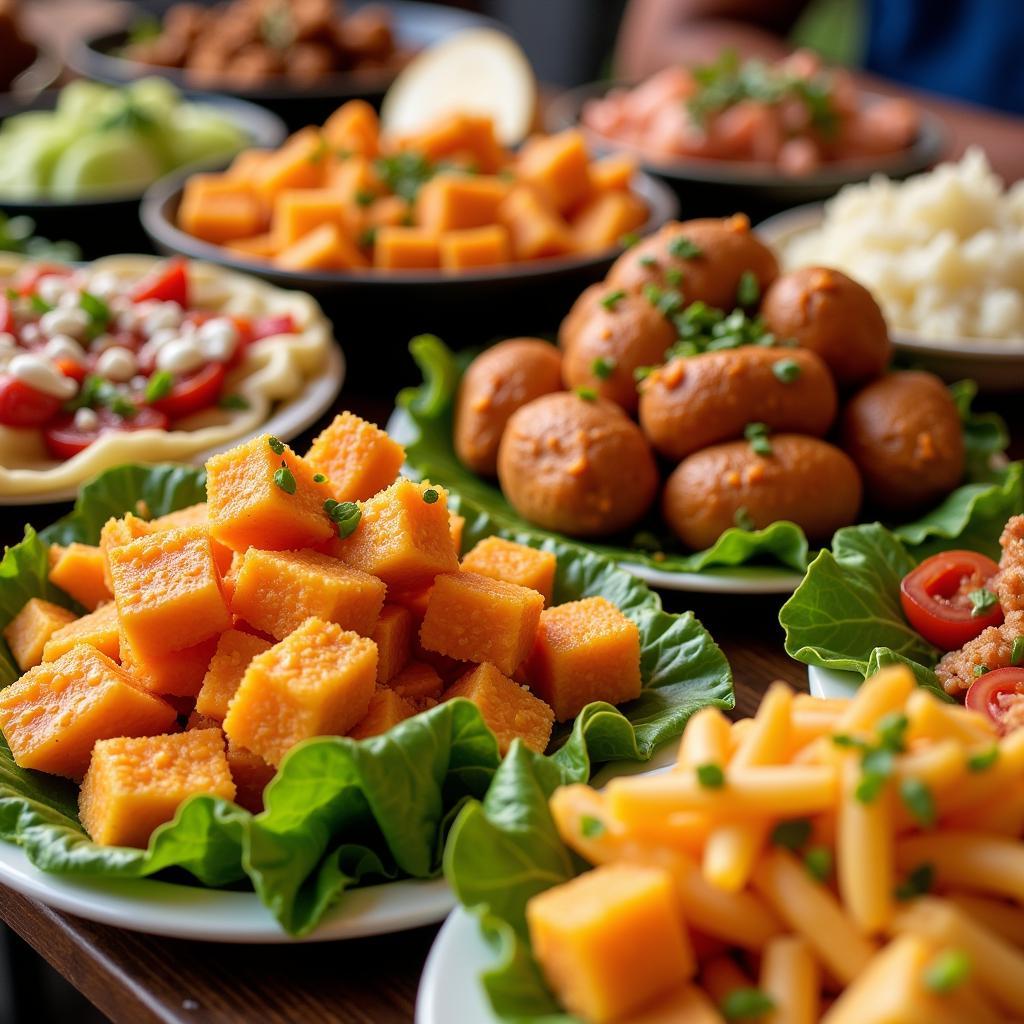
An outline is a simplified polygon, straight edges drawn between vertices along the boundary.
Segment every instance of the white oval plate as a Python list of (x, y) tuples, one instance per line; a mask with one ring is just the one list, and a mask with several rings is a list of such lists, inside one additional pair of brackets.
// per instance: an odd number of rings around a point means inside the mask
[[(314, 423), (330, 408), (340, 392), (346, 375), (346, 362), (342, 350), (335, 342), (329, 346), (326, 363), (322, 370), (308, 382), (306, 389), (297, 397), (278, 406), (269, 419), (257, 428), (259, 433), (269, 433), (285, 441), (293, 439)], [(48, 491), (41, 494), (21, 493), (14, 495), (0, 495), (0, 506), (49, 504), (74, 500), (80, 490), (80, 485), (63, 491)], [(219, 451), (223, 451), (247, 440), (250, 435), (243, 435), (198, 453), (184, 460), (187, 464), (202, 465), (207, 458)]]
[(814, 697), (826, 699), (844, 699), (853, 697), (863, 681), (862, 677), (856, 673), (823, 668), (815, 666), (808, 666), (807, 671), (810, 692)]
[(438, 934), (428, 956), (417, 995), (415, 1024), (499, 1024), (479, 979), (481, 973), (493, 965), (494, 958), (480, 932), (476, 920), (461, 906), (450, 915)]

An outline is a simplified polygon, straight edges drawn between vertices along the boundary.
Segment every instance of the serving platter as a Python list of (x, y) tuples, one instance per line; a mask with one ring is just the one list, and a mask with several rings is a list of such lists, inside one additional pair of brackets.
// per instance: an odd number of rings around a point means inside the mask
[(853, 697), (863, 680), (857, 673), (824, 668), (812, 665), (807, 667), (808, 683), (812, 696), (823, 699), (847, 699)]

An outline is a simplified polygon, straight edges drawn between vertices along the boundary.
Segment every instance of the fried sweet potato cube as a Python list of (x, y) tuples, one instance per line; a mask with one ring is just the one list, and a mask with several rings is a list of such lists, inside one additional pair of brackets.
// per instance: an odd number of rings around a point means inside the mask
[(116, 605), (111, 601), (96, 610), (57, 629), (45, 644), (42, 657), (44, 663), (54, 661), (78, 645), (83, 644), (93, 647), (115, 661), (120, 660), (120, 640), (119, 625)]
[(416, 269), (432, 269), (440, 267), (440, 243), (436, 233), (418, 227), (398, 226), (382, 226), (377, 230), (374, 248), (374, 265), (381, 269), (409, 270)]
[(269, 650), (272, 645), (261, 638), (232, 628), (218, 638), (215, 651), (202, 681), (196, 702), (196, 712), (220, 723), (224, 720), (231, 700), (237, 691), (248, 665), (255, 656)]
[(574, 242), (568, 225), (537, 193), (527, 186), (517, 186), (502, 204), (499, 217), (509, 231), (513, 257), (518, 260), (533, 260), (563, 255), (573, 250)]
[(102, 553), (98, 547), (75, 542), (65, 547), (49, 573), (49, 580), (91, 612), (111, 598), (111, 592), (104, 578), (104, 561)]
[(388, 688), (378, 688), (372, 695), (367, 713), (348, 734), (352, 739), (363, 739), (385, 733), (394, 726), (415, 714), (416, 710), (412, 704), (393, 690)]
[(570, 229), (577, 249), (584, 252), (600, 252), (615, 246), (619, 239), (644, 223), (649, 212), (641, 200), (629, 192), (606, 192), (597, 195), (583, 206), (574, 218)]
[(231, 617), (222, 590), (209, 536), (201, 527), (164, 531), (146, 536), (110, 550), (109, 561), (121, 631), (139, 658), (161, 655), (191, 647), (219, 634), (231, 626)]
[[(206, 465), (210, 528), (213, 537), (233, 550), (243, 551), (252, 546), (273, 550), (299, 549), (325, 541), (336, 532), (324, 511), (324, 501), (331, 496), (325, 486), (314, 482), (314, 470), (302, 459), (276, 439), (264, 434), (208, 460)], [(279, 473), (284, 468), (296, 486), (291, 489), (288, 477)]]
[(76, 617), (74, 613), (67, 609), (40, 598), (31, 598), (3, 630), (3, 635), (19, 668), (24, 672), (41, 662), (45, 645), (56, 631), (74, 621)]
[(378, 620), (370, 636), (377, 646), (378, 654), (377, 681), (378, 685), (386, 684), (404, 668), (410, 658), (415, 628), (413, 617), (409, 610), (397, 604), (385, 604)]
[(150, 523), (129, 512), (119, 518), (109, 518), (101, 530), (99, 545), (102, 555), (103, 573), (105, 585), (110, 595), (112, 595), (112, 581), (109, 569), (109, 552), (114, 548), (125, 544), (153, 532)]
[(214, 718), (202, 714), (194, 710), (189, 716), (187, 730), (213, 729), (220, 733), (225, 744), (227, 761), (231, 776), (236, 786), (235, 803), (255, 814), (263, 811), (263, 791), (276, 772), (274, 768), (256, 754), (232, 743), (224, 735), (221, 723)]
[(457, 554), (461, 554), (463, 535), (466, 519), (462, 516), (449, 510), (449, 531)]
[(456, 271), (508, 263), (511, 257), (510, 237), (506, 228), (498, 223), (482, 227), (449, 231), (440, 236), (440, 260), (442, 269)]
[(325, 188), (284, 190), (274, 200), (271, 231), (280, 241), (283, 247), (292, 245), (323, 224), (331, 224), (344, 230), (346, 213), (344, 200), (333, 190)]
[(464, 661), (489, 662), (505, 675), (512, 675), (531, 650), (544, 602), (543, 595), (531, 589), (469, 572), (444, 573), (435, 579), (420, 632), (420, 641), (424, 648)]
[(590, 189), (589, 162), (586, 145), (582, 132), (577, 129), (570, 129), (557, 134), (532, 138), (523, 147), (517, 161), (517, 168), (520, 178), (536, 187), (554, 209), (563, 214), (583, 200)]
[[(272, 153), (254, 169), (251, 180), (256, 195), (268, 202), (285, 189), (315, 188), (322, 184), (327, 146), (318, 129), (310, 126), (295, 133), (277, 150)], [(259, 224), (251, 230), (237, 233), (236, 238), (254, 234), (259, 229)]]
[(333, 149), (357, 154), (369, 159), (375, 158), (379, 151), (379, 122), (377, 114), (373, 107), (365, 101), (356, 99), (348, 101), (340, 107), (327, 119), (322, 128), (322, 136)]
[(444, 687), (443, 679), (432, 666), (422, 661), (413, 660), (388, 683), (389, 688), (409, 701), (417, 701), (427, 698), (440, 700)]
[[(208, 503), (202, 502), (166, 514), (150, 521), (148, 525), (153, 532), (197, 526), (209, 531), (210, 524)], [(211, 546), (216, 564), (222, 575), (228, 572), (232, 561), (233, 551), (211, 536)]]
[(122, 635), (120, 645), (120, 656), (122, 668), (129, 674), (135, 684), (152, 693), (170, 697), (195, 698), (199, 692), (208, 667), (216, 649), (217, 638), (212, 637), (190, 647), (164, 654), (139, 654)]
[(172, 706), (135, 686), (120, 666), (94, 648), (83, 644), (73, 648), (55, 661), (38, 665), (0, 693), (0, 727), (18, 765), (79, 780), (86, 770), (95, 741), (125, 734), (154, 735), (171, 729), (177, 717)]
[(355, 531), (338, 545), (338, 554), (346, 563), (382, 579), (389, 588), (410, 590), (428, 585), (438, 573), (458, 571), (458, 560), (449, 530), (447, 496), (443, 488), (429, 483), (400, 479), (362, 504), (360, 521)]
[(498, 176), (441, 173), (436, 175), (419, 189), (416, 200), (416, 221), (425, 230), (438, 234), (451, 231), (479, 228), (495, 224), (499, 206), (510, 191), (510, 183)]
[(298, 240), (283, 248), (277, 253), (275, 261), (282, 268), (295, 271), (312, 270), (342, 270), (365, 267), (368, 261), (350, 237), (347, 230), (335, 223), (322, 223)]
[(482, 539), (462, 560), (462, 569), (481, 575), (530, 588), (542, 594), (547, 605), (551, 603), (557, 559), (553, 552), (538, 549), (493, 536)]
[(173, 819), (180, 805), (192, 795), (207, 794), (233, 801), (236, 791), (225, 754), (223, 737), (219, 729), (200, 729), (169, 735), (113, 738), (97, 741), (79, 795), (80, 819), (92, 839), (102, 845), (116, 845), (144, 848), (157, 827)]
[(494, 665), (485, 663), (475, 667), (455, 682), (442, 696), (442, 702), (461, 696), (476, 704), (486, 724), (496, 736), (500, 754), (505, 755), (514, 739), (519, 738), (530, 748), (542, 754), (549, 743), (554, 721), (554, 713), (550, 707), (524, 687), (501, 673)]
[(250, 661), (224, 721), (224, 731), (231, 741), (257, 754), (276, 767), (295, 744), (313, 736), (345, 735), (366, 715), (375, 687), (377, 652), (373, 641), (316, 618), (310, 618), (297, 631)]
[(639, 630), (635, 623), (604, 597), (593, 597), (547, 608), (540, 617), (535, 643), (522, 671), (532, 690), (542, 699), (553, 707), (557, 722), (573, 718), (591, 701), (601, 701), (618, 704), (637, 698), (641, 691)]
[(338, 501), (364, 501), (391, 485), (396, 479), (405, 457), (404, 448), (377, 426), (362, 419), (351, 412), (345, 411), (338, 415), (316, 438), (305, 457), (314, 470), (328, 477), (327, 487), (332, 497)]

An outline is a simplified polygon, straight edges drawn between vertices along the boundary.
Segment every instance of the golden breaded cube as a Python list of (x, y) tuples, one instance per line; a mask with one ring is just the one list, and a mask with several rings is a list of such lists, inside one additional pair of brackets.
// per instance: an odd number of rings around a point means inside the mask
[(74, 621), (77, 615), (67, 609), (40, 598), (30, 598), (3, 630), (3, 635), (19, 668), (23, 672), (42, 662), (44, 646), (56, 631)]
[(573, 718), (590, 702), (599, 701), (620, 704), (638, 698), (641, 690), (639, 629), (636, 624), (604, 597), (593, 597), (548, 608), (541, 614), (535, 644), (520, 674), (540, 698), (553, 707), (557, 722)]
[(79, 780), (88, 766), (95, 741), (121, 735), (155, 735), (171, 729), (177, 717), (172, 706), (137, 687), (118, 665), (92, 646), (79, 645), (53, 662), (44, 663), (32, 669), (0, 693), (0, 727), (19, 766)]
[(221, 724), (218, 720), (194, 710), (188, 718), (187, 730), (215, 729), (221, 735), (226, 747), (227, 762), (236, 790), (234, 802), (254, 814), (259, 813), (264, 809), (263, 800), (264, 789), (276, 773), (276, 769), (254, 753), (231, 743), (224, 734)]
[(490, 662), (506, 675), (512, 675), (531, 650), (544, 602), (543, 596), (535, 590), (468, 572), (441, 574), (435, 579), (420, 632), (420, 642), (424, 648), (464, 661)]
[(121, 666), (131, 677), (135, 684), (150, 692), (164, 696), (187, 698), (195, 698), (199, 692), (208, 667), (216, 649), (217, 637), (212, 637), (188, 648), (164, 654), (139, 654), (122, 635), (120, 645)]
[(494, 536), (481, 539), (462, 559), (462, 569), (481, 575), (530, 588), (542, 594), (546, 604), (551, 604), (557, 560), (553, 552), (537, 549)]
[(412, 702), (420, 701), (425, 698), (440, 700), (444, 687), (443, 679), (432, 666), (424, 662), (415, 660), (409, 662), (405, 668), (389, 681), (387, 685), (399, 695)]
[(111, 595), (113, 586), (109, 568), (109, 553), (114, 548), (131, 542), (154, 531), (149, 523), (129, 512), (119, 518), (109, 518), (101, 529), (99, 547), (102, 555), (104, 582)]
[(466, 521), (465, 517), (456, 513), (449, 511), (449, 531), (457, 554), (461, 553), (462, 547), (462, 539)]
[(410, 658), (415, 630), (415, 626), (412, 614), (407, 608), (396, 604), (385, 604), (378, 620), (370, 636), (378, 647), (377, 684), (382, 685), (387, 683), (404, 668)]
[(296, 743), (315, 736), (346, 735), (365, 715), (375, 688), (377, 652), (373, 641), (316, 618), (310, 618), (298, 629), (269, 650), (251, 660), (224, 720), (224, 731), (232, 742), (257, 754), (276, 767)]
[[(148, 525), (154, 532), (198, 526), (209, 532), (210, 526), (208, 502), (201, 502), (166, 514), (150, 521)], [(216, 564), (222, 575), (229, 571), (234, 552), (211, 536), (211, 546)]]
[(99, 844), (144, 848), (157, 827), (173, 819), (180, 805), (192, 795), (207, 794), (233, 801), (236, 791), (225, 754), (223, 737), (219, 729), (203, 729), (168, 735), (110, 738), (96, 743), (79, 795), (79, 818), (92, 839)]
[(217, 635), (231, 626), (231, 617), (223, 594), (208, 534), (199, 527), (150, 534), (112, 549), (108, 558), (121, 629), (133, 649), (140, 657), (165, 654), (190, 647)]
[(103, 555), (99, 547), (77, 543), (73, 543), (64, 548), (50, 569), (49, 580), (88, 610), (92, 611), (112, 597), (104, 575), (105, 565)]
[(391, 439), (386, 432), (348, 411), (338, 415), (316, 438), (306, 456), (307, 462), (318, 472), (327, 477), (330, 496), (339, 501), (365, 501), (394, 482), (405, 458), (404, 447)]
[(116, 604), (111, 600), (94, 611), (58, 628), (50, 637), (43, 649), (42, 662), (54, 661), (78, 645), (83, 644), (94, 647), (111, 659), (116, 661), (120, 659), (119, 642), (120, 635)]
[(196, 702), (196, 712), (220, 723), (224, 720), (231, 700), (237, 691), (246, 670), (254, 657), (270, 649), (272, 644), (261, 638), (236, 629), (231, 629), (222, 634), (217, 641), (215, 651), (202, 681)]
[(245, 553), (240, 569), (235, 577), (231, 610), (254, 627), (281, 640), (312, 616), (336, 623), (344, 628), (369, 637), (377, 623), (384, 601), (386, 586), (381, 580), (327, 555), (308, 549), (293, 551), (270, 551), (251, 548)]
[(413, 705), (390, 688), (378, 688), (372, 695), (367, 713), (348, 734), (352, 739), (363, 739), (373, 736), (383, 734), (402, 721), (416, 713)]
[(505, 755), (514, 739), (519, 738), (529, 747), (542, 754), (548, 746), (554, 722), (554, 713), (550, 707), (531, 693), (529, 689), (518, 684), (500, 672), (491, 664), (485, 663), (474, 667), (445, 691), (441, 699), (445, 701), (458, 697), (466, 698), (476, 704), (486, 724), (496, 736), (500, 754)]
[(250, 547), (280, 550), (304, 548), (325, 541), (335, 534), (335, 527), (324, 511), (324, 502), (332, 496), (327, 486), (314, 481), (315, 472), (305, 461), (276, 439), (264, 434), (221, 454), (211, 457), (206, 463), (209, 522), (212, 536), (232, 550), (243, 551)]

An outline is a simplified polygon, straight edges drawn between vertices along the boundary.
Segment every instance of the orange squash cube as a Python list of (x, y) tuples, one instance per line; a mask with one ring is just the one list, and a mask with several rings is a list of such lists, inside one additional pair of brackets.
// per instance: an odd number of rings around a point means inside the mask
[(555, 212), (529, 187), (520, 186), (513, 189), (501, 206), (499, 218), (509, 231), (512, 253), (516, 260), (529, 260), (547, 258), (563, 255), (572, 251), (574, 244), (568, 224)]
[(344, 270), (365, 267), (369, 263), (344, 229), (333, 223), (323, 223), (293, 243), (284, 247), (278, 252), (275, 262), (282, 268), (296, 271), (307, 270)]
[(554, 721), (554, 713), (550, 707), (531, 693), (528, 688), (521, 686), (500, 672), (494, 665), (486, 663), (475, 666), (444, 692), (441, 701), (447, 701), (459, 697), (466, 698), (476, 704), (487, 726), (495, 734), (502, 757), (508, 751), (514, 739), (519, 738), (530, 748), (542, 754), (549, 744)]
[(398, 139), (399, 149), (417, 151), (432, 161), (467, 155), (480, 173), (492, 174), (505, 166), (509, 159), (509, 154), (501, 145), (495, 135), (493, 121), (489, 116), (458, 112), (454, 112), (439, 118), (423, 131)]
[(178, 215), (179, 226), (190, 235), (215, 244), (222, 244), (231, 240), (255, 235), (264, 228), (264, 215), (262, 203), (249, 181), (227, 174), (195, 174), (186, 180)]
[(278, 236), (270, 231), (255, 235), (231, 240), (223, 245), (227, 250), (249, 260), (270, 260), (280, 252), (282, 245)]
[(120, 657), (120, 644), (119, 625), (116, 605), (111, 601), (96, 610), (57, 629), (45, 644), (42, 657), (43, 662), (53, 662), (78, 645), (83, 644), (93, 647), (116, 662)]
[(393, 226), (382, 226), (376, 231), (373, 264), (380, 269), (433, 269), (440, 267), (440, 249), (438, 236), (433, 232), (417, 227)]
[(490, 266), (509, 262), (511, 258), (511, 247), (507, 229), (498, 223), (489, 226), (470, 229), (449, 231), (442, 234), (440, 240), (440, 257), (442, 269), (450, 270), (463, 270), (475, 267)]
[[(209, 507), (206, 501), (165, 514), (152, 520), (148, 523), (151, 533), (194, 526), (201, 527), (208, 532), (210, 527)], [(211, 546), (216, 564), (222, 575), (228, 572), (232, 563), (233, 552), (211, 536)]]
[(329, 117), (321, 129), (323, 137), (331, 148), (335, 150), (359, 155), (371, 159), (379, 154), (379, 138), (380, 128), (377, 113), (370, 104), (362, 100), (357, 99), (346, 102)]
[(613, 191), (629, 191), (637, 169), (637, 160), (627, 153), (616, 153), (600, 158), (589, 165), (589, 177), (592, 191), (598, 192)]
[(449, 530), (453, 544), (457, 554), (461, 553), (463, 534), (466, 520), (465, 517), (453, 512), (449, 511)]
[(150, 523), (129, 512), (120, 518), (109, 518), (101, 529), (99, 546), (102, 556), (104, 582), (108, 592), (107, 601), (112, 595), (112, 580), (110, 575), (108, 558), (110, 550), (153, 532)]
[(100, 604), (110, 600), (111, 592), (104, 578), (105, 561), (99, 547), (74, 542), (64, 548), (49, 574), (49, 580), (89, 611), (95, 610)]
[(462, 568), (474, 573), (532, 589), (542, 594), (546, 604), (551, 604), (557, 560), (553, 552), (537, 549), (493, 536), (482, 539), (462, 559)]
[(554, 209), (563, 214), (582, 201), (590, 190), (589, 159), (583, 133), (577, 129), (570, 129), (553, 135), (533, 137), (524, 145), (517, 161), (518, 177), (534, 186)]
[(254, 752), (276, 767), (296, 743), (315, 736), (345, 735), (366, 715), (375, 687), (377, 652), (372, 641), (335, 625), (312, 617), (293, 633), (250, 661), (224, 721), (224, 731), (232, 742)]
[(648, 215), (647, 208), (641, 200), (629, 192), (608, 192), (598, 195), (583, 206), (572, 221), (571, 231), (577, 249), (586, 252), (599, 252), (617, 245), (621, 238), (644, 223)]
[(154, 735), (171, 729), (177, 717), (172, 706), (135, 686), (121, 667), (93, 647), (81, 644), (54, 661), (34, 667), (0, 693), (0, 728), (18, 765), (79, 780), (86, 771), (95, 741), (119, 735)]
[(97, 742), (79, 794), (79, 812), (82, 823), (92, 839), (99, 844), (146, 848), (153, 830), (173, 819), (180, 805), (192, 795), (207, 794), (229, 800), (234, 800), (236, 790), (225, 754), (223, 737), (219, 729), (203, 729), (168, 735), (104, 739)]
[(431, 665), (419, 660), (412, 660), (386, 685), (399, 695), (411, 702), (416, 702), (426, 698), (440, 700), (444, 687), (441, 677)]
[[(286, 189), (316, 188), (323, 183), (326, 160), (329, 150), (318, 129), (307, 127), (292, 135), (281, 148), (272, 153), (258, 166), (254, 168), (251, 179), (255, 193), (268, 203), (278, 194)], [(254, 234), (256, 230), (246, 232), (236, 237)]]
[(503, 674), (512, 675), (531, 650), (544, 602), (542, 594), (528, 588), (468, 572), (440, 574), (435, 580), (420, 631), (420, 641), (424, 648), (464, 661), (490, 662)]
[(394, 726), (415, 714), (416, 710), (412, 704), (392, 689), (378, 688), (372, 695), (367, 713), (348, 734), (352, 739), (363, 739), (385, 733)]
[(313, 615), (364, 636), (371, 635), (383, 606), (386, 588), (381, 580), (327, 555), (309, 549), (277, 552), (250, 548), (245, 554), (234, 584), (232, 611), (256, 628), (281, 640)]
[(151, 534), (110, 550), (109, 561), (120, 626), (124, 636), (139, 658), (161, 655), (191, 647), (219, 634), (231, 625), (230, 613), (224, 598), (209, 536), (202, 528), (194, 527)]
[(422, 228), (435, 234), (457, 230), (477, 228), (495, 224), (500, 205), (511, 189), (511, 183), (498, 176), (472, 175), (445, 172), (436, 175), (418, 190), (415, 207), (416, 223)]
[(74, 613), (67, 609), (40, 598), (30, 598), (3, 630), (3, 635), (19, 668), (24, 672), (42, 662), (45, 645), (56, 631), (74, 621), (76, 617)]
[(536, 695), (553, 707), (557, 721), (564, 721), (577, 715), (589, 702), (602, 701), (618, 704), (637, 698), (641, 691), (639, 630), (635, 623), (604, 597), (593, 597), (546, 608), (541, 616), (534, 646), (523, 668), (523, 675)]
[(377, 680), (378, 685), (386, 684), (404, 668), (410, 657), (415, 629), (413, 617), (409, 610), (397, 604), (385, 604), (370, 636), (377, 646), (378, 653)]
[(350, 228), (358, 220), (362, 219), (359, 215), (371, 198), (383, 196), (386, 192), (385, 185), (376, 172), (372, 160), (359, 156), (352, 156), (331, 165), (327, 172), (326, 187), (340, 199), (346, 208)]
[(247, 149), (238, 153), (232, 161), (226, 174), (230, 177), (245, 181), (250, 180), (257, 169), (263, 166), (271, 155), (272, 151), (260, 149)]
[(438, 573), (458, 571), (458, 560), (449, 529), (446, 491), (441, 486), (401, 479), (362, 504), (360, 522), (352, 534), (339, 542), (338, 556), (349, 564), (383, 580), (390, 589), (412, 590), (428, 585)]
[(217, 638), (210, 638), (188, 648), (163, 654), (140, 654), (133, 649), (128, 641), (122, 636), (120, 646), (121, 665), (136, 685), (152, 693), (167, 697), (195, 698), (199, 692), (209, 665), (216, 649)]
[(272, 645), (261, 638), (232, 628), (222, 634), (217, 641), (215, 651), (202, 680), (195, 707), (196, 712), (219, 723), (224, 721), (231, 700), (237, 691), (248, 665), (255, 656), (269, 650)]
[(669, 873), (660, 868), (624, 863), (606, 864), (532, 897), (527, 904), (526, 915), (532, 949), (554, 994), (570, 1013), (595, 1024), (621, 1020), (675, 989), (694, 975), (696, 968), (694, 953), (680, 913), (675, 886)]
[[(326, 540), (337, 532), (323, 509), (330, 492), (314, 481), (314, 470), (286, 445), (264, 434), (227, 452), (213, 456), (206, 463), (210, 529), (213, 538), (235, 551), (243, 551), (252, 546), (276, 550), (304, 548)], [(275, 481), (275, 476), (282, 467), (287, 469), (296, 484), (292, 494)]]
[(277, 195), (274, 201), (271, 225), (271, 231), (280, 241), (283, 247), (289, 246), (324, 224), (333, 224), (343, 229), (345, 225), (345, 205), (341, 197), (332, 190), (324, 188), (286, 190)]
[(260, 813), (264, 808), (264, 790), (276, 773), (276, 769), (256, 754), (227, 741), (227, 760), (232, 779), (236, 788), (235, 803), (254, 814)]
[(367, 422), (349, 411), (340, 414), (316, 437), (305, 457), (311, 467), (328, 478), (327, 486), (332, 497), (338, 501), (365, 501), (394, 482), (405, 459), (404, 448), (373, 423)]
[(368, 226), (378, 228), (386, 226), (410, 226), (412, 222), (412, 207), (402, 196), (390, 195), (375, 199), (366, 209), (366, 221)]
[(432, 580), (431, 583), (419, 588), (408, 590), (397, 590), (390, 592), (389, 596), (393, 602), (407, 609), (416, 621), (416, 627), (417, 633), (419, 625), (426, 613), (427, 606), (433, 585)]

